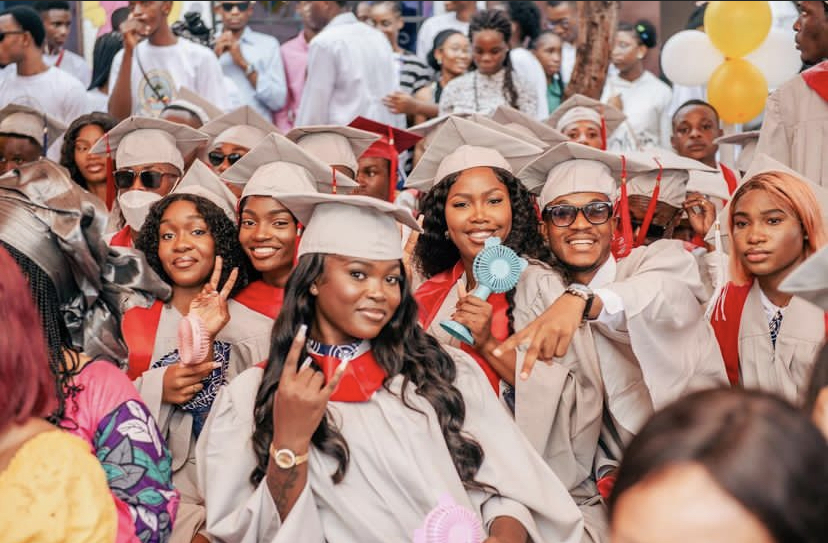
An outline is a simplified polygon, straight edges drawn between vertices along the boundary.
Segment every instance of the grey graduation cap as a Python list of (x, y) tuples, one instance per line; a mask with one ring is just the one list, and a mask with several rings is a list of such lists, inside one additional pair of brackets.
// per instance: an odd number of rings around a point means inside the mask
[(200, 130), (211, 137), (213, 146), (226, 143), (249, 149), (253, 148), (272, 132), (278, 133), (277, 127), (264, 118), (250, 106), (245, 105), (213, 119), (202, 126)]
[(540, 140), (547, 146), (553, 146), (570, 140), (559, 131), (546, 124), (539, 122), (528, 115), (516, 109), (506, 105), (500, 105), (494, 112), (491, 117), (494, 121), (514, 130), (530, 135)]
[(235, 210), (238, 198), (228, 189), (217, 175), (205, 164), (200, 160), (195, 160), (185, 175), (171, 192), (171, 194), (193, 194), (206, 198), (218, 206), (232, 222), (236, 223), (236, 215)]
[(297, 144), (303, 149), (331, 166), (341, 165), (350, 168), (355, 174), (358, 170), (358, 158), (376, 141), (380, 139), (379, 135), (375, 133), (350, 127), (331, 125), (316, 125), (310, 126), (296, 127), (286, 134), (286, 137)]
[(580, 94), (576, 94), (563, 102), (545, 122), (559, 131), (564, 131), (567, 126), (574, 122), (585, 120), (593, 122), (600, 127), (602, 116), (606, 125), (607, 137), (614, 132), (626, 118), (625, 114), (616, 108)]
[(750, 167), (753, 160), (758, 142), (760, 131), (756, 130), (722, 136), (715, 139), (714, 143), (718, 145), (726, 144), (733, 145), (740, 145), (741, 149), (734, 165), (739, 172), (746, 172)]
[(717, 172), (717, 170), (697, 161), (660, 148), (653, 148), (648, 150), (625, 153), (625, 156), (637, 161), (648, 163), (652, 166), (646, 171), (629, 176), (628, 189), (628, 195), (637, 195), (651, 197), (658, 182), (658, 176), (661, 175), (659, 195), (658, 200), (681, 210), (686, 199), (687, 187), (689, 179), (689, 171), (694, 170), (713, 172)]
[(10, 104), (0, 109), (0, 134), (28, 137), (34, 140), (43, 147), (43, 153), (47, 152), (46, 147), (57, 140), (67, 127), (56, 119), (47, 114), (26, 106), (15, 104)]
[(800, 297), (814, 304), (828, 312), (828, 246), (825, 246), (807, 259), (785, 278), (780, 286), (780, 290)]
[(180, 87), (177, 92), (176, 97), (167, 104), (163, 109), (184, 109), (191, 112), (199, 118), (203, 124), (204, 124), (222, 115), (223, 111), (217, 106), (208, 101), (193, 91), (186, 87)]

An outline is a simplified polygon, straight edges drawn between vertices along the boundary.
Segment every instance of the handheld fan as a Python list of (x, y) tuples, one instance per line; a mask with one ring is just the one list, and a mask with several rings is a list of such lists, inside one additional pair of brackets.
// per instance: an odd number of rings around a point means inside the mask
[(204, 321), (196, 315), (191, 314), (181, 319), (178, 330), (178, 347), (181, 364), (185, 366), (198, 364), (204, 361), (209, 353), (210, 343), (209, 338)]
[[(485, 242), (484, 248), (478, 253), (473, 263), (473, 273), (478, 286), (471, 294), (485, 301), (493, 293), (500, 293), (508, 291), (515, 287), (522, 272), (528, 264), (526, 260), (520, 257), (511, 249), (501, 244), (500, 237), (490, 237)], [(470, 345), (474, 345), (474, 339), (467, 327), (452, 320), (440, 322), (441, 327), (457, 339)]]
[(423, 528), (416, 530), (413, 539), (414, 543), (481, 543), (485, 536), (480, 519), (470, 510), (455, 503), (449, 494), (444, 494), (440, 499), (438, 505), (426, 517)]

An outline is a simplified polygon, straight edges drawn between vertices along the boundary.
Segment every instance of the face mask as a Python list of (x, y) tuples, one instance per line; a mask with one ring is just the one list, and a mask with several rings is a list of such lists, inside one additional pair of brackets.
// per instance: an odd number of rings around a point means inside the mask
[(119, 194), (118, 202), (127, 225), (136, 232), (140, 230), (148, 214), (151, 207), (155, 202), (159, 201), (162, 197), (155, 193), (137, 190), (133, 190)]

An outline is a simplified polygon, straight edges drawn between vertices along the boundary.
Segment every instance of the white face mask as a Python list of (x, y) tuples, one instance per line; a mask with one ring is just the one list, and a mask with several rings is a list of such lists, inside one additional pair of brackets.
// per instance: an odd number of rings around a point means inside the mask
[(118, 195), (118, 202), (127, 225), (136, 232), (140, 230), (148, 214), (151, 207), (155, 202), (159, 201), (162, 197), (156, 193), (138, 190), (132, 190)]

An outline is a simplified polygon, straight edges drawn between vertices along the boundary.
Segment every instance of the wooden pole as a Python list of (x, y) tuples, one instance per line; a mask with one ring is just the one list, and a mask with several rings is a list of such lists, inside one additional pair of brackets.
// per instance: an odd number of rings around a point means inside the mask
[(581, 94), (596, 99), (600, 99), (609, 66), (612, 47), (612, 40), (617, 24), (620, 1), (577, 1), (578, 19), (578, 35), (576, 59), (571, 78), (565, 90), (564, 97), (568, 98), (575, 94)]

